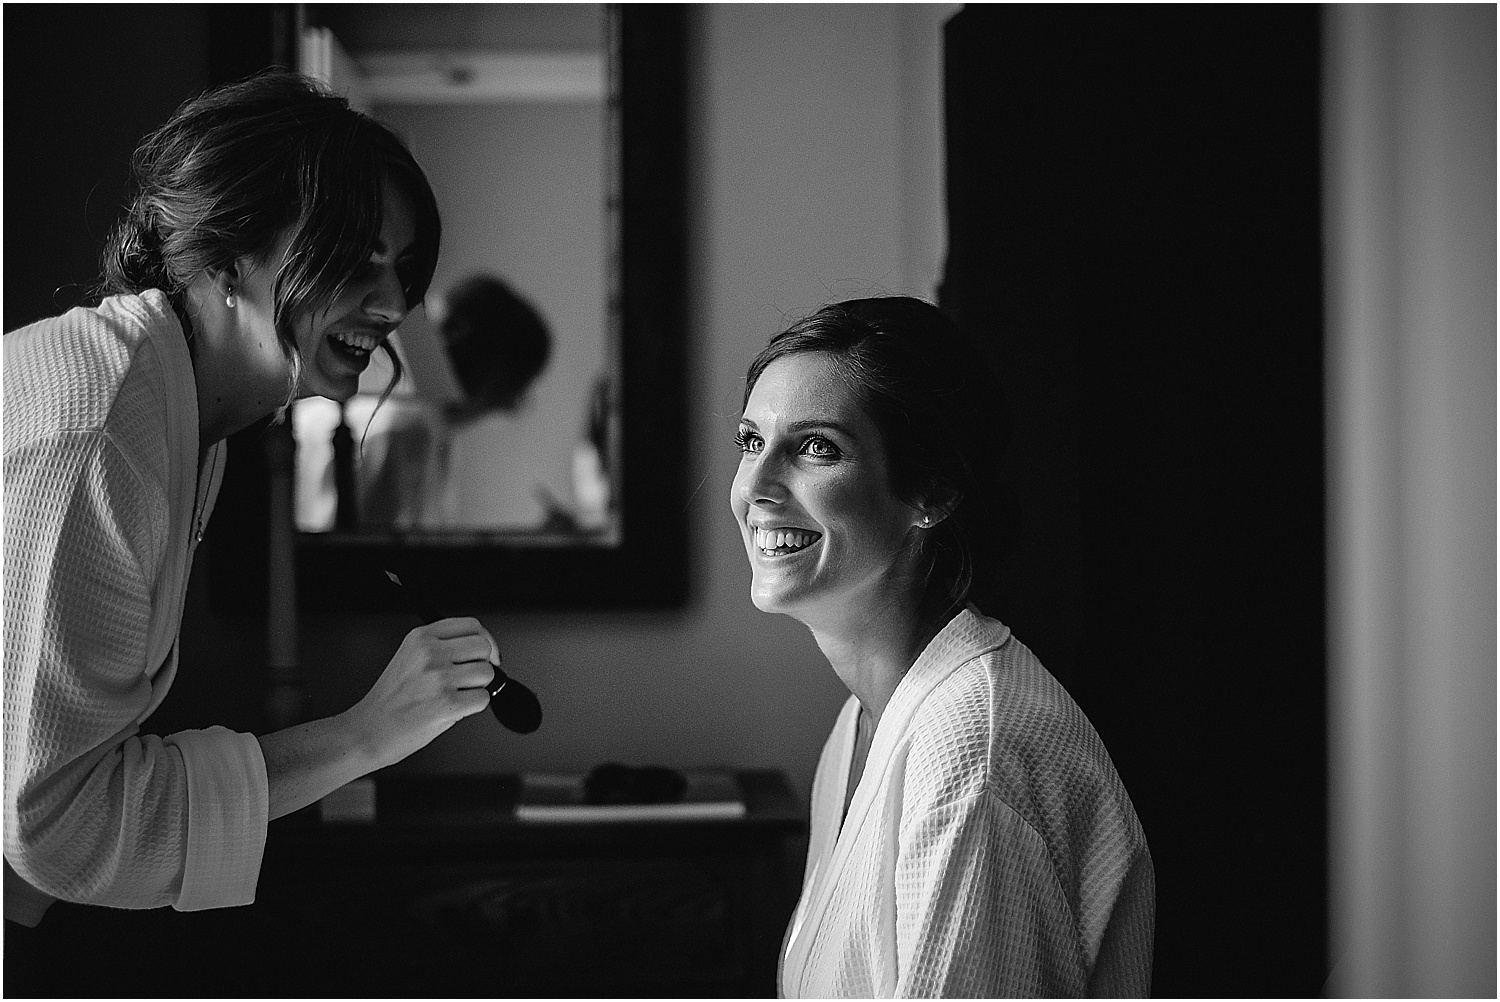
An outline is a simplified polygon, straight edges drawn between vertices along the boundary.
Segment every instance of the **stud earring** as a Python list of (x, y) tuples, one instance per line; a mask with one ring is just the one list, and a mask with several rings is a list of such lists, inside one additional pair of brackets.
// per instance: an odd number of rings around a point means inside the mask
[(237, 299), (231, 285), (225, 298), (225, 304), (227, 308), (232, 309), (237, 308)]
[(921, 525), (925, 527), (929, 526), (931, 523), (931, 517), (924, 515), (921, 520)]

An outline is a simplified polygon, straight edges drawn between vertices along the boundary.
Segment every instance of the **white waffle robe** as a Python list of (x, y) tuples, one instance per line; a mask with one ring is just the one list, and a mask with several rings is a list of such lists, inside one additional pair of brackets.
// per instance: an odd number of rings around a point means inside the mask
[(215, 727), (158, 737), (140, 730), (165, 697), (178, 670), (177, 642), (195, 548), (213, 507), (223, 470), (224, 443), (209, 447), (200, 461), (197, 391), (186, 337), (164, 294), (152, 289), (69, 312), (3, 335), (4, 857), (6, 918), (34, 926), (53, 898), (124, 908), (172, 907), (186, 911), (253, 902), (267, 832), (269, 795), (265, 764), (256, 736)]
[(861, 705), (848, 700), (823, 750), (813, 785), (810, 850), (801, 898), (788, 930), (780, 987), (785, 997), (1142, 997), (1149, 993), (1154, 930), (1154, 872), (1140, 823), (1105, 748), (1079, 707), (1007, 627), (970, 609), (959, 613), (926, 648), (896, 690), (883, 715), (841, 831), (840, 823)]

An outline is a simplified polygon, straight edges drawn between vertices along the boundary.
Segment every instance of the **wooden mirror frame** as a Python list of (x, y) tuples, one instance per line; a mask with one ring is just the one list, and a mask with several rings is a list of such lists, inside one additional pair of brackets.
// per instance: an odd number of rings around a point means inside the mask
[[(626, 5), (615, 8), (619, 26), (619, 298), (621, 349), (621, 543), (612, 547), (453, 546), (423, 542), (333, 540), (300, 533), (296, 536), (295, 581), (298, 608), (304, 612), (394, 611), (404, 602), (382, 573), (388, 567), (420, 586), (445, 613), (509, 610), (660, 609), (679, 607), (687, 596), (689, 555), (686, 527), (685, 450), (687, 413), (685, 380), (686, 224), (686, 16), (678, 5)], [(271, 494), (267, 453), (279, 437), (290, 438), (284, 427), (262, 422), (232, 438), (221, 493), (205, 540), (211, 604), (216, 612), (262, 612), (267, 608)]]

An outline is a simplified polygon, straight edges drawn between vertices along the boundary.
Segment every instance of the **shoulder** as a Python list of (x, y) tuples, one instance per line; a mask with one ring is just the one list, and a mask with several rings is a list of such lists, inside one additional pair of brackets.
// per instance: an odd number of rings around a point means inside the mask
[(1000, 643), (960, 654), (913, 715), (909, 752), (904, 771), (902, 829), (921, 834), (934, 824), (973, 826), (980, 841), (1006, 843), (1008, 852), (1019, 852), (1023, 843), (1052, 869), (1075, 914), (1108, 913), (1104, 902), (1118, 887), (1123, 874), (1149, 855), (1144, 833), (1129, 796), (1100, 737), (1076, 702), (1022, 642), (1007, 633)]
[(1007, 632), (999, 645), (969, 657), (932, 690), (913, 720), (912, 756), (932, 764), (928, 771), (943, 777), (938, 797), (988, 794), (1008, 806), (1029, 823), (1043, 830), (1061, 812), (1089, 800), (1122, 794), (1117, 773), (1100, 738), (1083, 711), (1028, 647)]
[(160, 416), (168, 406), (172, 370), (191, 371), (180, 325), (162, 293), (152, 290), (140, 295), (110, 297), (96, 307), (81, 307), (4, 335), (4, 429), (7, 453), (59, 434), (114, 432), (160, 442)]

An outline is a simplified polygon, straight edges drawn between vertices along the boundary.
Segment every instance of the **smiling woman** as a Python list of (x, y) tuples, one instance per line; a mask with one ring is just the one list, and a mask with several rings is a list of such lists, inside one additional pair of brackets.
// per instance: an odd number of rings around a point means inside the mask
[[(295, 260), (298, 228), (288, 223), (264, 256), (247, 255), (216, 272), (202, 272), (186, 288), (186, 303), (202, 330), (200, 379), (210, 379), (227, 406), (214, 407), (213, 437), (223, 437), (265, 415), (262, 400), (279, 392), (298, 398), (317, 396), (344, 401), (353, 395), (375, 349), (386, 347), (386, 340), (409, 312), (407, 272), (411, 270), (417, 231), (413, 198), (385, 177), (379, 187), (380, 232), (369, 243), (368, 257), (325, 301), (302, 308), (290, 315), (277, 291)], [(226, 289), (222, 300), (213, 292), (220, 284)]]
[(753, 575), (752, 600), (761, 611), (792, 614), (831, 629), (830, 616), (856, 615), (917, 599), (921, 546), (908, 545), (908, 533), (932, 524), (920, 504), (903, 502), (893, 494), (880, 434), (859, 403), (835, 356), (824, 352), (804, 352), (777, 358), (764, 368), (749, 395), (741, 421), (739, 444), (744, 456), (735, 482), (733, 503), (749, 553)]
[(743, 455), (729, 498), (751, 563), (753, 603), (805, 623), (851, 695), (820, 757), (812, 792), (812, 831), (803, 893), (786, 938), (780, 990), (787, 997), (955, 997), (1144, 996), (1150, 988), (1155, 876), (1143, 832), (1110, 757), (1078, 706), (1007, 627), (982, 613), (973, 600), (995, 576), (1007, 541), (1006, 506), (995, 478), (1010, 426), (994, 376), (961, 332), (935, 306), (895, 296), (830, 305), (774, 338), (750, 366), (737, 442)]
[(132, 163), (139, 192), (105, 253), (104, 300), (4, 336), (4, 601), (6, 918), (34, 926), (54, 898), (121, 907), (197, 910), (253, 901), (268, 823), (422, 747), (461, 718), (485, 709), (497, 654), (490, 635), (473, 619), (444, 619), (410, 632), (367, 695), (340, 715), (257, 736), (216, 727), (157, 737), (140, 728), (163, 700), (177, 671), (177, 642), (192, 559), (219, 490), (226, 436), (274, 413), (296, 396), (352, 394), (373, 352), (424, 294), (434, 271), (440, 229), (433, 195), (421, 170), (394, 134), (300, 76), (268, 73), (190, 100), (142, 144)]
[(370, 258), (327, 307), (308, 316), (298, 324), (297, 337), (303, 359), (314, 359), (314, 365), (303, 367), (297, 396), (321, 396), (344, 401), (358, 389), (359, 379), (375, 349), (384, 346), (388, 338), (410, 309), (402, 271), (410, 268), (416, 235), (415, 215), (411, 198), (386, 178), (381, 187), (382, 226), (370, 249)]

